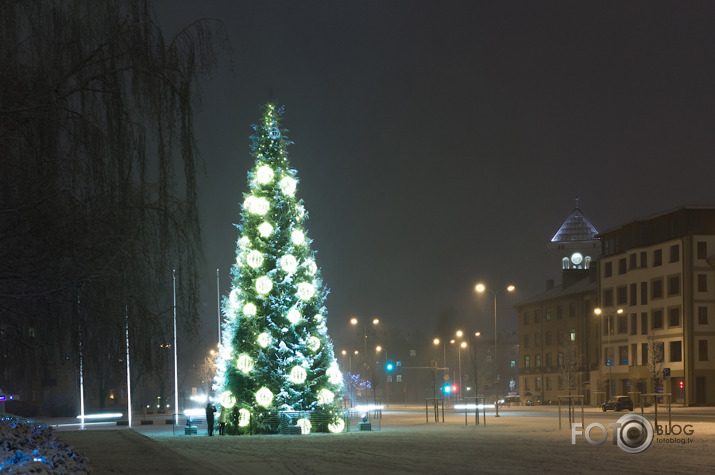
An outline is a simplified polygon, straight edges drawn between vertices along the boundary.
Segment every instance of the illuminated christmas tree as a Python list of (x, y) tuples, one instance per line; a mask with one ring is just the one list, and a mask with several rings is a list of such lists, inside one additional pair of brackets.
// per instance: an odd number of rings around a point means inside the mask
[(286, 149), (290, 143), (279, 123), (284, 110), (271, 101), (265, 105), (261, 122), (254, 126), (251, 148), (256, 163), (248, 175), (249, 192), (244, 194), (235, 263), (232, 268), (232, 289), (223, 302), (224, 325), (217, 366), (216, 384), (222, 405), (235, 416), (228, 419), (231, 432), (250, 425), (252, 430), (271, 431), (275, 429), (259, 421), (275, 420), (265, 414), (279, 415), (283, 411), (306, 411), (297, 421), (303, 432), (331, 430), (338, 433), (345, 427), (339, 410), (343, 381), (327, 331), (324, 301), (328, 291), (323, 285), (306, 230), (307, 214), (301, 200), (296, 198), (297, 172), (290, 168)]

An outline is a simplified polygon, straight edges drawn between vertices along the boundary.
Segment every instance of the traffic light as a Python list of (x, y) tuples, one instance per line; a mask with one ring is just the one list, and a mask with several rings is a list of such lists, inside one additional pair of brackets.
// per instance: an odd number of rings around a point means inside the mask
[(395, 367), (393, 362), (389, 361), (391, 362), (387, 362), (385, 367), (387, 372), (391, 372), (393, 371)]
[(684, 388), (684, 382), (685, 381), (681, 380), (679, 382), (679, 388), (682, 389)]
[(455, 385), (452, 385), (452, 392), (456, 392), (455, 393), (458, 391), (458, 387), (455, 383)]
[(444, 394), (451, 394), (452, 390), (451, 384), (447, 383), (443, 386), (442, 390)]

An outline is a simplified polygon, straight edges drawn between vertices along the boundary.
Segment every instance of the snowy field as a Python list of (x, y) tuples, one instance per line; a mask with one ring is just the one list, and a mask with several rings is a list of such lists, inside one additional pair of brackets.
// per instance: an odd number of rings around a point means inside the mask
[[(59, 426), (54, 429), (57, 438), (88, 458), (87, 466), (94, 473), (326, 473), (478, 473), (555, 472), (582, 473), (600, 472), (625, 473), (711, 473), (715, 443), (715, 412), (710, 408), (674, 408), (672, 423), (683, 429), (687, 424), (689, 435), (655, 436), (652, 445), (642, 453), (630, 454), (613, 444), (610, 427), (607, 441), (601, 445), (592, 445), (581, 435), (576, 435), (576, 444), (571, 443), (571, 431), (566, 420), (559, 431), (557, 409), (552, 407), (502, 409), (497, 419), (488, 411), (486, 425), (474, 426), (473, 414), (465, 425), (464, 415), (448, 411), (445, 423), (425, 423), (425, 408), (413, 407), (386, 408), (380, 421), (372, 419), (374, 431), (358, 431), (354, 420), (350, 432), (336, 435), (322, 434), (290, 436), (207, 436), (205, 426), (199, 428), (199, 435), (184, 435), (183, 427), (166, 425), (162, 418), (152, 425), (136, 425), (131, 429), (107, 425), (90, 425), (82, 432), (75, 426)], [(595, 422), (608, 426), (624, 414), (586, 408), (585, 426)], [(596, 428), (589, 435), (597, 440), (602, 432)], [(668, 418), (659, 413), (659, 423), (666, 423)]]

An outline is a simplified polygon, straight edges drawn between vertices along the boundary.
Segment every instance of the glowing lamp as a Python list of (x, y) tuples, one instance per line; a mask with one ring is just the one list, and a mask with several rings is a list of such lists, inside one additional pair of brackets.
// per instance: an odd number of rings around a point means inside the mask
[(258, 335), (257, 340), (258, 344), (263, 348), (267, 348), (271, 343), (272, 341), (272, 337), (267, 333), (265, 332)]
[(250, 245), (250, 239), (246, 236), (244, 236), (240, 238), (238, 242), (239, 246), (240, 247), (244, 249), (249, 247)]
[(250, 422), (250, 412), (246, 409), (241, 408), (243, 409), (239, 409), (238, 425), (241, 427), (249, 426)]
[(257, 308), (255, 304), (248, 302), (243, 308), (243, 313), (244, 315), (249, 317), (251, 316), (255, 316), (257, 312)]
[(305, 236), (303, 232), (300, 230), (294, 230), (291, 234), (291, 240), (295, 245), (299, 245), (303, 244), (305, 240)]
[(301, 434), (309, 434), (313, 425), (310, 422), (307, 418), (300, 418), (296, 423), (301, 429)]
[(342, 379), (342, 375), (337, 365), (334, 363), (327, 369), (326, 374), (330, 383), (336, 385), (341, 383)]
[(306, 344), (308, 348), (312, 351), (316, 351), (319, 349), (321, 344), (319, 339), (314, 336), (310, 336), (312, 337), (309, 337)]
[(259, 267), (263, 264), (263, 259), (264, 261), (263, 255), (260, 251), (254, 250), (247, 255), (246, 260), (249, 266), (255, 269)]
[(244, 208), (250, 213), (260, 215), (265, 215), (270, 208), (270, 204), (266, 198), (260, 197), (256, 197), (251, 194), (244, 202)]
[(259, 293), (264, 295), (269, 293), (273, 286), (273, 284), (270, 278), (266, 276), (261, 276), (263, 277), (258, 278), (256, 282), (256, 289)]
[(288, 312), (286, 316), (290, 323), (294, 325), (296, 324), (300, 321), (302, 317), (301, 312), (294, 308)]
[(285, 177), (280, 181), (279, 185), (283, 193), (288, 196), (293, 196), (295, 192), (296, 188), (296, 180), (291, 177)]
[(307, 372), (302, 366), (296, 366), (291, 369), (289, 376), (289, 380), (293, 383), (297, 384), (301, 384), (306, 381), (307, 376)]
[(273, 231), (273, 229), (272, 225), (267, 222), (263, 222), (258, 228), (259, 233), (262, 237), (266, 238), (270, 236)]
[(235, 397), (232, 395), (230, 391), (225, 391), (220, 395), (219, 399), (221, 406), (222, 406), (226, 409), (230, 409), (235, 405), (236, 401)]
[(290, 274), (294, 273), (297, 269), (297, 259), (292, 255), (288, 254), (281, 257), (279, 262), (281, 267), (286, 273)]
[(264, 165), (258, 168), (256, 174), (256, 180), (261, 184), (267, 184), (272, 181), (274, 177), (274, 173), (270, 166)]
[(306, 261), (305, 266), (307, 270), (308, 275), (312, 276), (316, 274), (317, 270), (317, 266), (315, 262), (311, 259), (310, 259)]
[(255, 397), (258, 404), (264, 407), (269, 407), (273, 400), (273, 394), (268, 388), (264, 387), (256, 391)]
[(242, 354), (238, 359), (236, 365), (238, 370), (245, 374), (247, 374), (252, 370), (254, 366), (254, 361), (250, 356), (246, 354)]
[(317, 402), (320, 404), (328, 404), (333, 402), (334, 398), (334, 393), (327, 389), (323, 388), (318, 393), (317, 398)]
[(328, 428), (330, 432), (335, 433), (339, 433), (344, 431), (345, 425), (344, 421), (341, 419), (336, 419), (336, 420), (330, 423), (329, 422)]
[(298, 286), (297, 295), (304, 301), (308, 301), (313, 297), (315, 293), (315, 289), (313, 285), (309, 283), (299, 283)]

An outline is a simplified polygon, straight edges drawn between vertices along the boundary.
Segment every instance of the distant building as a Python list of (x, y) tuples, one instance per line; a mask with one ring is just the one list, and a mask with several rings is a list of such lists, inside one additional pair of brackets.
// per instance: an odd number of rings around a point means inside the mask
[[(673, 402), (687, 404), (715, 404), (715, 206), (689, 205), (632, 222), (600, 234), (603, 244), (600, 271), (599, 295), (603, 321), (601, 371), (592, 375), (592, 387), (599, 380), (605, 380), (605, 390), (613, 394), (666, 392), (673, 394)], [(664, 380), (663, 370), (671, 376)], [(659, 380), (654, 381), (653, 372)]]

